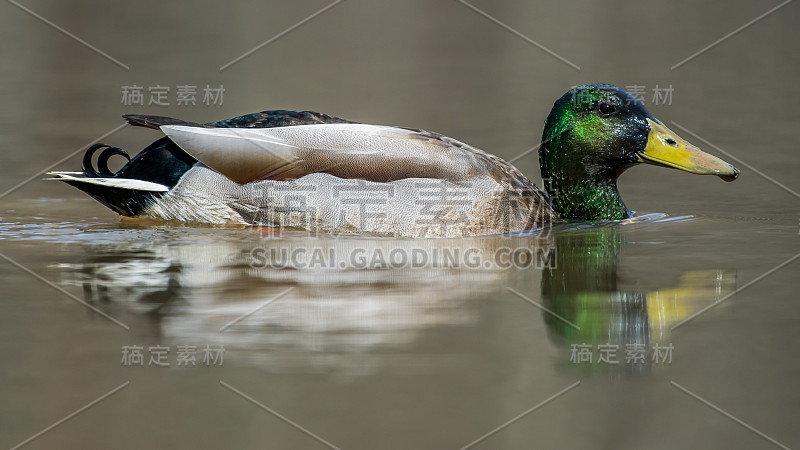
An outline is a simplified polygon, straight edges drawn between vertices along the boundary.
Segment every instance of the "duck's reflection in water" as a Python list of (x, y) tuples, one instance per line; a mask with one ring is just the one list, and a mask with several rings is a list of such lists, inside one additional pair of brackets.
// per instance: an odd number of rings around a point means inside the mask
[(658, 365), (667, 365), (671, 362), (673, 349), (670, 328), (734, 290), (737, 272), (729, 270), (690, 271), (679, 275), (676, 286), (646, 292), (623, 288), (618, 270), (621, 251), (626, 244), (625, 225), (615, 225), (573, 230), (556, 235), (554, 244), (557, 249), (556, 263), (543, 269), (541, 292), (543, 304), (553, 314), (545, 314), (544, 318), (555, 340), (570, 348), (570, 362), (588, 371), (645, 372)]
[[(479, 301), (496, 296), (506, 285), (523, 282), (526, 274), (554, 259), (552, 240), (545, 235), (458, 239), (366, 239), (347, 237), (267, 236), (261, 239), (256, 231), (201, 230), (191, 230), (189, 236), (137, 245), (130, 243), (86, 247), (87, 261), (64, 266), (70, 282), (82, 284), (88, 300), (118, 305), (151, 315), (162, 337), (177, 344), (223, 344), (227, 350), (241, 349), (236, 358), (248, 357), (271, 370), (332, 370), (346, 372), (369, 371), (386, 360), (385, 356), (417, 344), (424, 333), (454, 327), (473, 327), (479, 320)], [(424, 366), (433, 371), (437, 365), (453, 363), (453, 354), (439, 358), (436, 351), (427, 355), (395, 355), (390, 358), (403, 358), (405, 369)], [(216, 233), (223, 239), (206, 239)]]
[(498, 300), (519, 301), (505, 289), (511, 286), (548, 310), (541, 313), (557, 344), (565, 349), (565, 356), (573, 344), (618, 344), (620, 365), (625, 367), (625, 344), (667, 343), (669, 325), (729, 292), (734, 277), (721, 272), (685, 274), (678, 288), (649, 293), (620, 291), (617, 286), (619, 253), (625, 245), (625, 226), (615, 225), (501, 237), (415, 240), (314, 237), (291, 235), (259, 237), (255, 230), (191, 230), (181, 237), (171, 236), (138, 245), (131, 242), (87, 247), (86, 261), (64, 265), (67, 282), (82, 284), (88, 301), (110, 303), (109, 308), (120, 307), (149, 315), (158, 328), (157, 339), (182, 344), (223, 345), (242, 359), (272, 371), (329, 371), (345, 373), (370, 373), (386, 365), (411, 370), (434, 371), (470, 355), (468, 346), (455, 352), (419, 351), (437, 344), (436, 334), (454, 327), (481, 334), (480, 323), (488, 303)]

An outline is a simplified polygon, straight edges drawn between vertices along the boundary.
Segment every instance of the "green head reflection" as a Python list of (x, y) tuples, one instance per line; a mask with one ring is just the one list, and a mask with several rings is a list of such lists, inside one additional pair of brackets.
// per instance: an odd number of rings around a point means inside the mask
[[(627, 243), (625, 224), (608, 225), (555, 232), (556, 265), (543, 268), (541, 286), (543, 304), (551, 313), (544, 313), (544, 319), (556, 340), (569, 345), (573, 353), (570, 359), (572, 363), (597, 365), (603, 349), (608, 352), (600, 363), (642, 369), (660, 362), (658, 358), (654, 361), (654, 348), (671, 345), (670, 327), (733, 290), (736, 273), (716, 270), (685, 272), (679, 276), (675, 286), (647, 291), (641, 291), (625, 286), (619, 273), (620, 256)], [(582, 349), (586, 358), (575, 361), (575, 349)], [(586, 350), (592, 352), (591, 362), (587, 360)], [(612, 355), (617, 363), (607, 362)], [(644, 358), (640, 353), (644, 348)]]

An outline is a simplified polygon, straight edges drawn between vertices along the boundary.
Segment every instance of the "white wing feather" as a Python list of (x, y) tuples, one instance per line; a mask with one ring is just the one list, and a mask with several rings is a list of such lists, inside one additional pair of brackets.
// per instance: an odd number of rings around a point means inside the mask
[(327, 172), (343, 178), (359, 178), (375, 181), (388, 181), (412, 177), (446, 179), (452, 181), (461, 181), (469, 170), (477, 167), (475, 155), (440, 140), (427, 138), (416, 131), (394, 127), (362, 124), (318, 124), (268, 128), (208, 128), (168, 125), (161, 127), (165, 134), (189, 154), (207, 166), (239, 184), (265, 179), (292, 179), (312, 173)]

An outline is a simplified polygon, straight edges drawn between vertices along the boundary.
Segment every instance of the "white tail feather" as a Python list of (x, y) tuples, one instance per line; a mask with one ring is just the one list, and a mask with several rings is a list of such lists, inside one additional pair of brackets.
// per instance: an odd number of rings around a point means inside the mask
[(71, 181), (117, 188), (143, 191), (162, 192), (169, 191), (168, 187), (160, 184), (147, 181), (133, 179), (119, 178), (85, 178), (81, 172), (48, 172), (47, 175), (53, 176), (44, 180)]

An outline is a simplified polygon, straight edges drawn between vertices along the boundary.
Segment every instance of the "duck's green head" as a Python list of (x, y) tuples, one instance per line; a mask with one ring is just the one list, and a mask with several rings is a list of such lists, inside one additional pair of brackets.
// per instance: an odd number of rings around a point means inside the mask
[(572, 220), (615, 220), (627, 217), (631, 214), (621, 200), (616, 184), (617, 179), (627, 168), (640, 163), (645, 163), (674, 168), (697, 174), (716, 175), (727, 181), (733, 181), (740, 173), (735, 167), (718, 158), (703, 152), (675, 134), (650, 114), (636, 97), (624, 89), (609, 84), (590, 84), (574, 88), (557, 100), (547, 119), (539, 152), (542, 176), (554, 207), (562, 218)]

